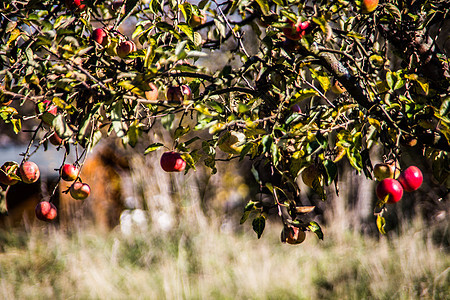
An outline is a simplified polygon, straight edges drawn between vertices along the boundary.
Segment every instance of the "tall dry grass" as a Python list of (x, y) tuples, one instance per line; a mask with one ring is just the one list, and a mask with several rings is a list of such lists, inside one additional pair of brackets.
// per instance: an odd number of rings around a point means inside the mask
[(197, 222), (192, 220), (191, 213), (188, 208), (175, 229), (165, 232), (153, 227), (143, 230), (134, 230), (133, 235), (125, 236), (118, 230), (101, 235), (94, 230), (85, 230), (68, 234), (54, 227), (43, 226), (26, 233), (2, 231), (0, 237), (1, 248), (0, 259), (0, 299), (7, 299), (419, 299), (447, 299), (450, 294), (450, 255), (433, 242), (426, 228), (418, 220), (400, 236), (383, 237), (379, 240), (362, 236), (354, 232), (328, 232), (325, 241), (319, 241), (310, 233), (304, 244), (296, 246), (279, 243), (280, 224), (270, 223), (260, 241), (248, 228), (242, 233), (238, 234), (221, 230), (218, 222)]

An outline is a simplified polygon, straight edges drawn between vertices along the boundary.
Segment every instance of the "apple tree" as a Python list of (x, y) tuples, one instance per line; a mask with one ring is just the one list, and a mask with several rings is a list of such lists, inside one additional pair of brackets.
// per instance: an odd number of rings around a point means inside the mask
[[(203, 164), (215, 174), (220, 150), (228, 154), (227, 160), (251, 159), (253, 167), (251, 171), (259, 184), (260, 192), (272, 195), (270, 203), (255, 198), (246, 205), (241, 222), (252, 219), (252, 227), (260, 238), (270, 209), (277, 211), (284, 225), (281, 241), (295, 244), (304, 241), (304, 232), (310, 230), (322, 238), (321, 226), (307, 217), (314, 207), (303, 205), (298, 184), (299, 177), (325, 201), (327, 186), (335, 186), (337, 191), (339, 182), (338, 165), (346, 159), (357, 173), (374, 178), (370, 149), (379, 144), (387, 161), (397, 161), (405, 151), (419, 151), (431, 162), (433, 175), (439, 183), (449, 188), (450, 93), (448, 33), (445, 29), (450, 12), (447, 1), (355, 0), (324, 0), (318, 1), (270, 0), (202, 0), (197, 2), (182, 0), (131, 0), (119, 1), (97, 0), (4, 0), (0, 5), (0, 66), (1, 99), (0, 114), (3, 126), (12, 132), (31, 131), (31, 140), (21, 164), (29, 159), (35, 150), (30, 145), (46, 146), (50, 140), (64, 151), (76, 151), (76, 166), (81, 168), (88, 152), (103, 138), (116, 135), (126, 145), (133, 146), (158, 123), (173, 134), (173, 143), (165, 145), (159, 141), (150, 144), (142, 155), (152, 155), (155, 150), (165, 146), (172, 153), (179, 153), (185, 162), (179, 170), (172, 166), (169, 171), (194, 172), (197, 165)], [(375, 207), (380, 231), (384, 232), (382, 212), (388, 208), (391, 195), (387, 189)], [(207, 60), (210, 54), (219, 52), (229, 59), (222, 66)], [(0, 172), (19, 180), (12, 166)], [(121, 31), (125, 24), (134, 28), (128, 35)], [(205, 64), (217, 66), (214, 70), (206, 68)], [(393, 177), (396, 171), (383, 177)]]

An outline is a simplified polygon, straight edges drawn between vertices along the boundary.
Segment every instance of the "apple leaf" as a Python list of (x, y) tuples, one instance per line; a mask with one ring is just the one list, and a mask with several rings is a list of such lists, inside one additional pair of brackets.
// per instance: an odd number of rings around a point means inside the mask
[(261, 215), (261, 216), (255, 218), (252, 223), (253, 230), (255, 231), (258, 237), (258, 239), (260, 238), (264, 230), (265, 226), (265, 217)]
[(154, 143), (150, 145), (145, 149), (144, 154), (145, 155), (146, 155), (151, 152), (155, 151), (161, 147), (164, 146), (163, 144), (159, 143)]
[(377, 215), (377, 219), (376, 221), (377, 227), (380, 233), (384, 235), (386, 234), (385, 227), (386, 223), (385, 218), (380, 215)]
[(259, 5), (263, 14), (267, 16), (268, 15), (270, 14), (270, 8), (267, 0), (256, 0), (256, 1)]
[(253, 211), (255, 208), (255, 202), (251, 200), (247, 203), (247, 204), (244, 209), (244, 212), (240, 220), (240, 224), (243, 224), (248, 218), (252, 210)]
[(311, 221), (308, 226), (308, 227), (312, 232), (316, 234), (319, 239), (323, 240), (323, 234), (322, 230), (320, 226), (317, 222), (313, 221)]
[(61, 115), (57, 115), (53, 120), (52, 124), (58, 136), (62, 139), (66, 139), (71, 137), (73, 133), (72, 129), (69, 126), (63, 116), (63, 115), (59, 114)]

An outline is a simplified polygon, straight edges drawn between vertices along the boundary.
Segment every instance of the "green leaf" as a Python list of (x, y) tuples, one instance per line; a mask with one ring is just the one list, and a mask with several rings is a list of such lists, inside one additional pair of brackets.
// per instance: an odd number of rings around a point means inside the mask
[(316, 234), (319, 239), (323, 240), (323, 233), (320, 226), (317, 222), (313, 221), (311, 221), (308, 226), (308, 227), (312, 232)]
[(181, 126), (179, 127), (175, 130), (174, 137), (175, 140), (183, 136), (189, 132), (190, 131), (190, 127), (189, 126), (183, 127)]
[(262, 12), (263, 12), (263, 14), (267, 16), (268, 15), (270, 14), (270, 8), (267, 0), (256, 0), (256, 1), (260, 7)]
[(62, 114), (58, 114), (53, 120), (52, 124), (58, 136), (62, 139), (66, 139), (70, 138), (73, 134), (73, 132), (71, 128), (70, 128)]
[(384, 235), (386, 234), (385, 227), (386, 223), (385, 218), (380, 215), (377, 215), (377, 219), (376, 221), (377, 227), (380, 233)]
[(240, 220), (240, 224), (243, 224), (248, 218), (252, 210), (253, 211), (255, 208), (255, 202), (251, 200), (247, 203), (247, 204), (244, 209), (244, 213)]
[(258, 239), (260, 238), (264, 230), (265, 226), (265, 217), (261, 215), (261, 216), (255, 218), (252, 223), (253, 230), (256, 232)]
[(338, 170), (336, 165), (333, 161), (329, 160), (325, 160), (324, 163), (323, 162), (326, 172), (326, 184), (327, 186), (331, 184), (336, 177), (337, 175)]
[(154, 143), (150, 145), (145, 149), (144, 154), (145, 155), (149, 153), (157, 150), (161, 147), (164, 146), (163, 144), (159, 143)]
[(161, 117), (161, 123), (166, 130), (171, 130), (172, 126), (173, 126), (173, 122), (175, 118), (175, 115), (173, 114), (169, 114), (166, 116)]
[(114, 105), (112, 110), (111, 113), (111, 118), (112, 126), (117, 135), (117, 137), (122, 138), (125, 134), (126, 132), (123, 125), (122, 120), (122, 101), (117, 101)]

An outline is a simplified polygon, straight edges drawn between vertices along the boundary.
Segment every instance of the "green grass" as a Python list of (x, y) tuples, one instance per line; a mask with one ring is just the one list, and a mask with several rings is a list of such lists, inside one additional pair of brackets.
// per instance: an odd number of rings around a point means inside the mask
[(51, 227), (45, 226), (34, 229), (30, 233), (0, 231), (0, 299), (7, 299), (419, 299), (447, 299), (450, 294), (450, 255), (431, 241), (425, 227), (419, 222), (414, 223), (400, 237), (390, 236), (378, 240), (350, 232), (333, 233), (324, 228), (326, 234), (325, 241), (318, 241), (314, 235), (309, 233), (304, 244), (295, 246), (279, 243), (280, 224), (269, 223), (263, 237), (258, 240), (248, 224), (243, 225), (246, 231), (240, 234), (223, 232), (215, 222), (196, 222), (189, 218), (182, 218), (175, 231), (163, 233), (155, 228), (126, 237), (117, 230), (106, 234), (90, 230), (84, 230), (70, 235)]

